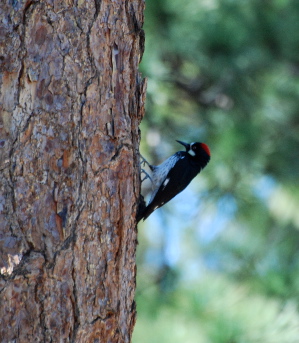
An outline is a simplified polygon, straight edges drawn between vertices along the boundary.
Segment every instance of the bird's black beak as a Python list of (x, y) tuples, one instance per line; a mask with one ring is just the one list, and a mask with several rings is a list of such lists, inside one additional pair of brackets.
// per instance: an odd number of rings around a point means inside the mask
[(190, 144), (177, 140), (176, 139), (177, 142), (183, 145), (186, 149), (186, 151), (190, 150)]

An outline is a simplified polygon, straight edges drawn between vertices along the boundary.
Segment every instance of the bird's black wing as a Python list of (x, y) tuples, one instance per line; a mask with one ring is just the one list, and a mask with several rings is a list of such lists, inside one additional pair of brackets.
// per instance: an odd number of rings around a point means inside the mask
[(157, 192), (152, 200), (146, 208), (143, 214), (144, 221), (153, 211), (162, 206), (169, 201), (178, 194), (185, 189), (192, 180), (200, 171), (202, 169), (200, 165), (195, 165), (190, 163), (190, 160), (186, 154), (180, 158), (177, 162), (170, 170), (164, 180), (161, 184)]

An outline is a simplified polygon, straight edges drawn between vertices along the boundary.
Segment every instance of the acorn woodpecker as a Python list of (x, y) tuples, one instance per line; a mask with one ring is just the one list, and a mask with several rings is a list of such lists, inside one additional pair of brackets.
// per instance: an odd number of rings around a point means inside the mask
[(142, 219), (144, 220), (154, 211), (162, 206), (169, 201), (179, 193), (184, 190), (196, 175), (206, 166), (210, 159), (210, 149), (205, 143), (195, 142), (190, 144), (180, 141), (176, 141), (185, 147), (187, 151), (179, 151), (170, 157), (161, 164), (157, 166), (151, 166), (144, 158), (141, 162), (148, 164), (152, 174), (150, 177), (147, 173), (145, 173), (150, 179), (152, 181), (153, 191), (151, 198), (147, 206), (140, 211), (137, 216), (137, 223)]

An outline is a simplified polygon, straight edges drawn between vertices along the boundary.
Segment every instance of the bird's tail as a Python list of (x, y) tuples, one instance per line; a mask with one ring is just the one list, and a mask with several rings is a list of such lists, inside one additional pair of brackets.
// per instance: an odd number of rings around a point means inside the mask
[(142, 218), (144, 220), (148, 218), (150, 215), (156, 208), (151, 205), (151, 202), (148, 206), (144, 207), (141, 210), (140, 204), (139, 207), (136, 220), (137, 220), (137, 224)]
[(137, 213), (136, 219), (137, 223), (143, 218), (143, 215), (146, 209), (146, 203), (143, 196), (140, 193), (139, 203)]

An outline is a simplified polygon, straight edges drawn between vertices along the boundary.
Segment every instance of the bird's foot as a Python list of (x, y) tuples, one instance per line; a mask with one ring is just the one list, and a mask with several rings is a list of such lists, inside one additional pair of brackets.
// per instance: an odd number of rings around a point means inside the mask
[[(140, 154), (140, 166), (142, 166), (143, 164), (143, 166), (147, 165), (150, 169), (151, 170), (153, 170), (153, 166), (149, 164), (147, 160)], [(149, 179), (153, 184), (153, 181), (150, 175), (142, 168), (141, 169), (141, 173), (145, 175), (143, 179), (142, 178), (141, 183), (147, 179)]]
[(149, 163), (140, 153), (140, 165), (144, 164), (143, 165), (145, 166), (146, 164), (152, 171), (153, 167), (153, 166), (149, 164)]
[(143, 169), (141, 169), (141, 174), (144, 174), (145, 175), (143, 179), (142, 178), (141, 183), (147, 179), (149, 179), (153, 184), (153, 181), (150, 175)]

